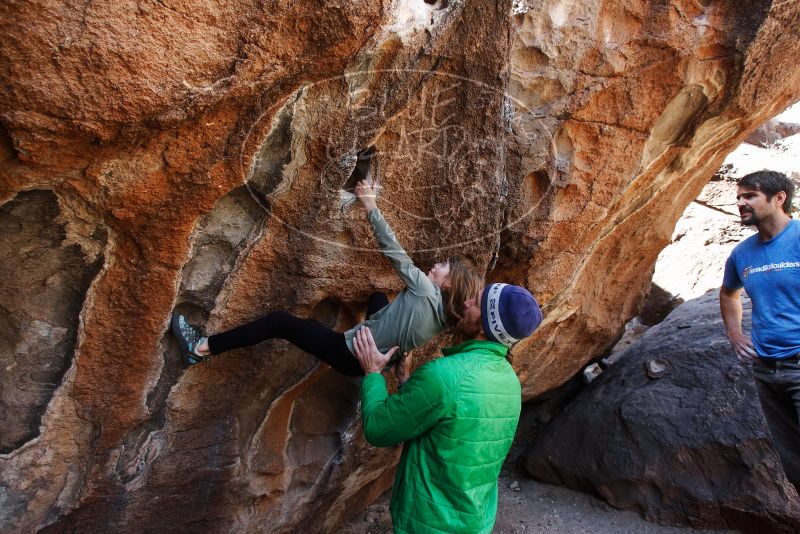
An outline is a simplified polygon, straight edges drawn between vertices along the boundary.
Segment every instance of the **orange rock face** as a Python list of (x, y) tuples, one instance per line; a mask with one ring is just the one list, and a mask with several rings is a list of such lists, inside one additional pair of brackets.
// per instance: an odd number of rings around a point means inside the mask
[(254, 531), (330, 531), (389, 486), (398, 449), (374, 450), (359, 435), (358, 382), (343, 378), (285, 342), (269, 342), (186, 370), (167, 327), (171, 312), (178, 307), (214, 333), (281, 307), (343, 330), (359, 321), (372, 290), (399, 291), (400, 283), (380, 256), (351, 190), (355, 178), (372, 174), (384, 186), (378, 203), (413, 258), (422, 267), (456, 252), (469, 256), (494, 280), (525, 284), (542, 300), (547, 318), (539, 333), (516, 348), (512, 357), (528, 398), (558, 385), (610, 345), (640, 304), (657, 256), (685, 207), (742, 137), (800, 97), (800, 44), (795, 37), (800, 5), (791, 1), (742, 6), (690, 0), (623, 2), (399, 2), (93, 2), (83, 5), (7, 1), (0, 9), (3, 44), (0, 48), (0, 247), (8, 263), (1, 268), (0, 359), (6, 372), (0, 379), (0, 529), (4, 531), (184, 529)]

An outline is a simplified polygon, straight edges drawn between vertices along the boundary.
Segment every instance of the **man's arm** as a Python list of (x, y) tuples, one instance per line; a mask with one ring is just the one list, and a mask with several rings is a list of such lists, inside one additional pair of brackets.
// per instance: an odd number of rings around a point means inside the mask
[(753, 347), (751, 338), (743, 333), (742, 328), (742, 322), (743, 310), (741, 300), (742, 288), (734, 289), (722, 286), (719, 293), (721, 315), (726, 328), (727, 336), (731, 345), (740, 361), (745, 362), (753, 361), (757, 357)]
[(392, 446), (421, 435), (435, 425), (445, 410), (447, 391), (438, 374), (428, 366), (423, 366), (411, 377), (397, 394), (390, 396), (386, 388), (386, 383), (380, 372), (388, 361), (390, 354), (384, 355), (379, 352), (368, 328), (363, 328), (357, 332), (354, 344), (357, 358), (366, 374), (362, 384), (362, 424), (365, 437), (370, 444), (381, 447)]
[(398, 241), (395, 235), (377, 207), (376, 198), (377, 193), (375, 185), (365, 180), (358, 183), (355, 189), (355, 193), (364, 207), (373, 230), (374, 235), (383, 253), (390, 261), (398, 274), (411, 292), (421, 295), (431, 295), (434, 290), (433, 284), (428, 279), (426, 274), (416, 267), (411, 259), (406, 253)]

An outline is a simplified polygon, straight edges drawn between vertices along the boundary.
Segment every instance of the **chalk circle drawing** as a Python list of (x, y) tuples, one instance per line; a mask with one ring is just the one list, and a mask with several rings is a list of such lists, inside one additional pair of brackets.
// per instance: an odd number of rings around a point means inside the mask
[[(543, 137), (553, 142), (552, 130), (543, 121), (547, 116), (529, 108), (525, 103), (499, 88), (477, 80), (445, 72), (410, 69), (360, 70), (329, 78), (298, 88), (295, 102), (300, 101), (310, 89), (328, 84), (334, 84), (331, 94), (339, 94), (348, 109), (348, 118), (359, 133), (350, 146), (344, 147), (341, 137), (330, 138), (325, 145), (325, 164), (320, 174), (321, 185), (339, 205), (341, 213), (352, 208), (356, 200), (353, 188), (360, 179), (377, 179), (380, 194), (381, 167), (391, 163), (396, 166), (405, 163), (411, 178), (396, 193), (418, 195), (445, 188), (465, 186), (465, 174), (458, 169), (472, 161), (470, 182), (475, 183), (474, 171), (484, 169), (489, 175), (505, 165), (493, 165), (486, 161), (486, 153), (494, 153), (494, 157), (505, 158), (503, 136), (515, 137), (529, 143)], [(400, 75), (405, 74), (425, 76), (425, 83), (408, 90), (405, 96), (392, 93), (391, 111), (386, 109), (387, 99), (386, 94), (379, 105), (364, 105), (357, 103), (365, 90), (358, 87), (360, 81), (373, 79), (376, 74)], [(498, 106), (498, 139), (482, 139), (468, 131), (459, 123), (460, 117), (453, 109), (458, 107), (458, 93), (470, 91), (472, 108)], [(503, 226), (443, 246), (407, 248), (408, 253), (443, 252), (490, 239), (532, 215), (554, 187), (551, 180), (546, 190), (523, 214), (508, 221)], [(359, 247), (314, 234), (281, 219), (263, 204), (263, 199), (251, 189), (246, 179), (247, 188), (269, 215), (280, 224), (308, 238), (341, 247), (361, 251), (375, 251), (378, 247)], [(401, 115), (405, 120), (392, 130), (393, 138), (391, 150), (378, 151), (373, 143), (357, 146), (358, 140), (370, 139), (374, 142)], [(410, 212), (407, 208), (384, 200), (379, 204), (383, 212), (420, 221), (419, 229), (431, 216)], [(439, 170), (436, 183), (414, 183), (414, 167), (423, 161)], [(241, 173), (247, 178), (253, 173), (254, 161), (246, 164), (243, 152), (240, 156)], [(271, 107), (254, 122), (242, 145), (246, 146), (256, 125), (261, 123), (265, 115), (274, 111)], [(400, 236), (405, 247), (415, 240)], [(441, 78), (431, 84), (433, 77)]]

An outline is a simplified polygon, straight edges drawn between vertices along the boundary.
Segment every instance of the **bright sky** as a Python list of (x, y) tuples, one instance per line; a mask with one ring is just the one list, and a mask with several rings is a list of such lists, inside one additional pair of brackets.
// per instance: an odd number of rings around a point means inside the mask
[(800, 102), (798, 102), (776, 117), (779, 120), (785, 122), (796, 122), (800, 123)]

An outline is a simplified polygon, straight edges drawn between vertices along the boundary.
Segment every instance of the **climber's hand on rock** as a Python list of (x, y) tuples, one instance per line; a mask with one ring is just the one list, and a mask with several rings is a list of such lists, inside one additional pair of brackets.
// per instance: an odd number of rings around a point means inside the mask
[(377, 204), (376, 200), (377, 194), (377, 186), (370, 180), (363, 180), (358, 182), (355, 188), (355, 194), (367, 211), (377, 208)]
[(379, 351), (369, 328), (365, 327), (357, 331), (354, 341), (354, 348), (356, 353), (356, 357), (360, 364), (365, 374), (376, 373), (380, 373), (388, 363), (391, 357), (400, 347), (392, 347), (385, 355)]

